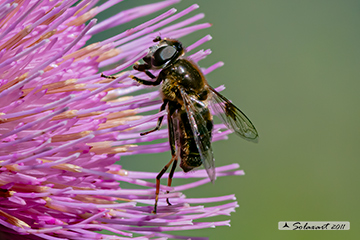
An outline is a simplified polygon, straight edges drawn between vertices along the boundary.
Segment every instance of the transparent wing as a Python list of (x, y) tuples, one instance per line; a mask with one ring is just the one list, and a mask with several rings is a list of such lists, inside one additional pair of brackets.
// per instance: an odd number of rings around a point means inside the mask
[(216, 179), (215, 168), (215, 161), (213, 156), (213, 152), (211, 146), (211, 134), (208, 130), (206, 126), (206, 122), (202, 116), (201, 111), (208, 107), (204, 103), (194, 98), (188, 96), (182, 88), (180, 90), (184, 104), (185, 109), (190, 123), (196, 144), (203, 164), (212, 183)]
[(250, 140), (256, 142), (258, 141), (258, 135), (257, 131), (252, 123), (240, 109), (238, 108), (227, 99), (210, 86), (208, 85), (209, 89), (212, 94), (210, 104), (212, 108), (220, 117), (226, 126), (231, 129), (240, 136), (246, 139), (246, 140)]

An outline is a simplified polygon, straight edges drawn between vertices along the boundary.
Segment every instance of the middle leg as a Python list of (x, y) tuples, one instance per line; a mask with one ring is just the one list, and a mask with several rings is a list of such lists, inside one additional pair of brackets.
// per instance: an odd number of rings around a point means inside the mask
[[(162, 127), (161, 126), (164, 116), (162, 116), (158, 118), (157, 126), (153, 129), (149, 131), (141, 133), (139, 134), (142, 136), (143, 136), (158, 130)], [(159, 112), (163, 111), (164, 110), (165, 110), (167, 103), (168, 105), (169, 100), (165, 99), (164, 99), (163, 103), (160, 108)]]

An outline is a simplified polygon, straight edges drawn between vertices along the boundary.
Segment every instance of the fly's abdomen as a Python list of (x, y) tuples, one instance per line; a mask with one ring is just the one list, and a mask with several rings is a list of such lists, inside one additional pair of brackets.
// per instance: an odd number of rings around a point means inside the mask
[(181, 139), (180, 137), (180, 142), (182, 142), (182, 145), (180, 151), (180, 160), (181, 158), (180, 167), (184, 170), (182, 171), (187, 172), (197, 167), (201, 166), (202, 163), (200, 155), (195, 143), (194, 138)]
[[(180, 166), (185, 173), (193, 169), (202, 165), (202, 162), (198, 147), (194, 138), (194, 135), (186, 113), (185, 111), (180, 111), (180, 116), (178, 142), (178, 147), (180, 154), (180, 160), (181, 158)], [(206, 145), (202, 146), (206, 149), (209, 149), (211, 144), (211, 140), (213, 125), (212, 118), (208, 108), (204, 108), (199, 112), (204, 120), (205, 127), (198, 129), (203, 129), (206, 133), (200, 131), (200, 141)]]

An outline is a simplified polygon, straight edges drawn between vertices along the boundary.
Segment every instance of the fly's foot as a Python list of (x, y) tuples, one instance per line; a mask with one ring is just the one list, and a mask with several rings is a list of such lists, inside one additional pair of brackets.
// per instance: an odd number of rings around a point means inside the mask
[(101, 72), (101, 77), (109, 79), (116, 79), (116, 77), (114, 76), (106, 75), (102, 73)]

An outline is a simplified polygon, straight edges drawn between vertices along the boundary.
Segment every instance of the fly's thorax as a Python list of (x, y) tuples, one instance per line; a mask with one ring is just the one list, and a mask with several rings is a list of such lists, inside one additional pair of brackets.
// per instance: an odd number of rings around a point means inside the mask
[(184, 89), (191, 89), (196, 92), (200, 91), (204, 88), (206, 84), (206, 80), (199, 67), (193, 62), (192, 61), (185, 58), (179, 58), (179, 59), (169, 66), (167, 68), (163, 69), (163, 72), (174, 77)]
[(179, 86), (176, 80), (171, 76), (167, 76), (162, 82), (160, 90), (160, 93), (163, 99), (165, 99), (176, 102), (182, 102), (182, 100), (181, 95), (179, 90)]
[(188, 95), (194, 96), (197, 100), (203, 101), (207, 99), (209, 95), (209, 90), (206, 83), (206, 80), (201, 71), (197, 65), (191, 61), (185, 58), (180, 58), (174, 63), (170, 66), (163, 69), (160, 73), (158, 77), (162, 80), (161, 93), (164, 99), (167, 99), (171, 101), (182, 102), (180, 91), (180, 87)]

